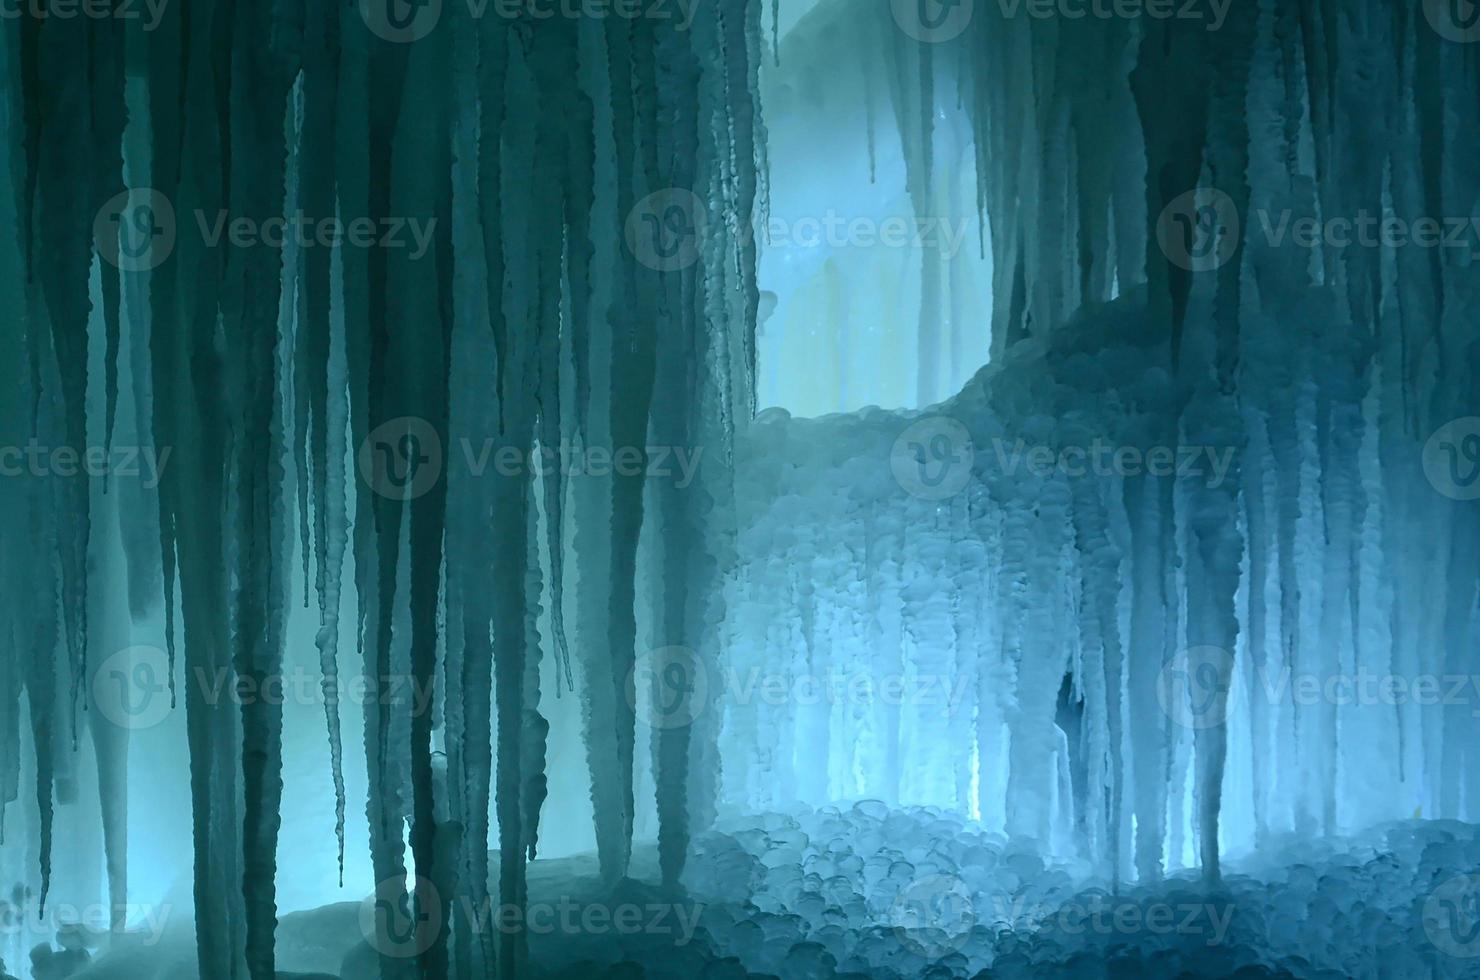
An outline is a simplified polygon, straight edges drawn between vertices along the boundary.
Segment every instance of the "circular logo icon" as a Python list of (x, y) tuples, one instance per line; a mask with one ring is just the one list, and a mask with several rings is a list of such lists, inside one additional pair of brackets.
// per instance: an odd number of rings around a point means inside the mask
[(424, 495), (434, 487), (442, 472), (443, 458), (441, 439), (433, 426), (425, 420), (417, 417), (402, 417), (385, 422), (369, 434), (359, 449), (357, 460), (361, 476), (375, 493), (392, 500), (409, 501)]
[(709, 688), (708, 669), (691, 649), (680, 646), (670, 646), (655, 650), (639, 658), (634, 665), (628, 690), (629, 704), (638, 719), (651, 728), (662, 730), (689, 726), (705, 711), (708, 702)]
[(1480, 39), (1480, 5), (1472, 0), (1423, 0), (1424, 13), (1433, 30), (1443, 39), (1460, 43), (1472, 43)]
[(373, 950), (384, 956), (395, 959), (408, 959), (422, 955), (434, 945), (444, 924), (441, 898), (435, 886), (427, 878), (417, 877), (411, 880), (392, 878), (378, 884), (374, 892), (360, 904), (359, 923), (362, 935)]
[(910, 38), (922, 43), (940, 43), (952, 40), (964, 32), (971, 20), (974, 6), (974, 0), (891, 0), (892, 13), (897, 26)]
[(1480, 417), (1465, 417), (1449, 422), (1434, 433), (1425, 446), (1422, 459), (1425, 475), (1432, 486), (1442, 495), (1455, 501), (1468, 501), (1480, 499)]
[(362, 17), (371, 32), (384, 40), (394, 43), (411, 43), (428, 36), (437, 25), (441, 17), (443, 0), (358, 0)]
[(1234, 660), (1232, 654), (1220, 647), (1201, 646), (1188, 649), (1165, 664), (1159, 675), (1157, 693), (1162, 712), (1176, 725), (1195, 730), (1215, 728), (1226, 723), (1234, 703), (1232, 683)]
[(1157, 223), (1157, 237), (1161, 250), (1170, 262), (1179, 267), (1192, 272), (1207, 272), (1220, 268), (1232, 259), (1240, 243), (1241, 223), (1237, 207), (1228, 195), (1214, 188), (1198, 188), (1180, 195), (1165, 207)]
[(890, 922), (896, 935), (904, 945), (926, 959), (934, 960), (964, 948), (977, 917), (971, 893), (965, 882), (951, 874), (935, 874), (916, 879), (900, 890), (889, 910)]
[(150, 730), (164, 722), (172, 710), (172, 695), (170, 689), (170, 667), (167, 652), (153, 646), (141, 645), (120, 650), (99, 664), (92, 680), (93, 705), (102, 718), (121, 728), (132, 731)]
[(1425, 902), (1423, 910), (1423, 926), (1428, 939), (1440, 951), (1450, 956), (1461, 958), (1472, 958), (1480, 956), (1480, 875), (1462, 875), (1447, 880), (1433, 891)]
[(708, 217), (703, 201), (691, 191), (680, 188), (669, 188), (652, 193), (644, 198), (633, 208), (626, 221), (625, 236), (628, 247), (635, 258), (646, 267), (659, 272), (674, 272), (688, 268), (699, 260), (707, 233)]
[(891, 451), (890, 464), (896, 481), (910, 495), (924, 500), (939, 501), (954, 497), (966, 487), (972, 477), (975, 453), (970, 433), (961, 422), (947, 416), (935, 416), (912, 423), (895, 441)]
[(156, 268), (170, 257), (177, 241), (177, 222), (173, 206), (167, 197), (151, 188), (134, 188), (114, 196), (99, 210), (94, 223), (94, 243), (102, 260), (125, 272), (142, 272)]

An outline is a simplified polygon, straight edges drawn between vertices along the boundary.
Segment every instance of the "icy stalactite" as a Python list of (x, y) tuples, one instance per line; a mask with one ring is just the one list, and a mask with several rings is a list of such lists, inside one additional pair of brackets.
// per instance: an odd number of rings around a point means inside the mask
[[(1095, 673), (1103, 698), (1104, 728), (1094, 746), (1095, 755), (1108, 759), (1107, 840), (1108, 863), (1111, 881), (1119, 881), (1122, 873), (1122, 823), (1124, 792), (1123, 717), (1122, 696), (1124, 665), (1118, 613), (1121, 557), (1110, 537), (1109, 518), (1103, 488), (1095, 481), (1080, 479), (1072, 486), (1074, 531), (1080, 559), (1081, 619), (1082, 642), (1097, 652), (1101, 669)], [(1088, 439), (1070, 437), (1074, 444), (1083, 445)]]
[[(556, 20), (554, 28), (536, 32), (528, 58), (543, 108), (534, 149), (538, 162), (534, 191), (541, 213), (566, 216), (587, 203), (592, 175), (575, 169), (588, 161), (572, 158), (572, 140), (566, 133), (572, 119), (580, 121), (583, 99), (579, 93), (577, 22)], [(587, 241), (568, 242), (568, 235), (582, 235), (587, 219), (584, 215), (572, 230), (565, 222), (535, 239), (536, 256), (533, 271), (540, 339), (536, 365), (538, 417), (536, 425), (541, 450), (559, 460), (564, 441), (561, 390), (561, 370), (566, 350), (563, 333), (572, 332), (570, 348), (577, 377), (577, 398), (585, 397), (587, 325), (563, 332), (561, 304), (568, 255), (590, 247)], [(543, 519), (550, 572), (552, 642), (562, 684), (571, 682), (572, 673), (566, 634), (564, 600), (566, 466), (543, 467)], [(573, 280), (569, 292), (580, 295), (589, 289), (589, 280)], [(587, 315), (586, 303), (570, 316)]]
[[(667, 479), (653, 486), (653, 515), (659, 534), (654, 546), (657, 571), (654, 602), (655, 642), (660, 651), (682, 650), (674, 657), (654, 653), (649, 692), (635, 692), (640, 699), (651, 699), (654, 713), (677, 700), (675, 714), (654, 730), (654, 767), (659, 825), (659, 854), (663, 884), (676, 887), (689, 849), (690, 835), (687, 818), (692, 728), (699, 715), (684, 701), (703, 696), (694, 691), (700, 640), (691, 622), (697, 603), (693, 591), (695, 570), (691, 554), (702, 531), (694, 519), (692, 499), (700, 487), (679, 488)], [(686, 392), (686, 379), (696, 360), (693, 340), (667, 348), (658, 367), (659, 385), (667, 392)], [(652, 430), (658, 444), (676, 447), (693, 446), (693, 430), (682, 412), (654, 419)], [(685, 307), (675, 311), (676, 327), (692, 339), (697, 325)]]
[[(293, 380), (294, 404), (294, 439), (299, 487), (306, 588), (310, 546), (321, 626), (314, 642), (318, 648), (335, 799), (335, 827), (341, 881), (344, 873), (346, 796), (339, 700), (338, 649), (343, 566), (347, 533), (343, 464), (347, 406), (343, 363), (331, 363), (335, 337), (343, 336), (343, 274), (338, 253), (322, 248), (303, 248), (297, 270), (299, 301)], [(300, 210), (308, 216), (337, 215), (335, 188), (335, 149), (339, 23), (332, 3), (316, 2), (306, 7), (304, 25), (304, 64), (301, 78), (302, 116), (298, 197)], [(306, 530), (311, 513), (314, 521), (311, 543)]]
[[(490, 480), (473, 478), (467, 471), (448, 471), (446, 570), (445, 742), (448, 756), (448, 790), (451, 818), (460, 837), (454, 901), (474, 910), (453, 937), (452, 975), (460, 980), (483, 975), (497, 962), (493, 926), (484, 911), (488, 907), (490, 790), (492, 771), (492, 715), (491, 584), (492, 523), (488, 518)], [(495, 360), (489, 318), (479, 186), (479, 36), (475, 30), (462, 30), (453, 41), (453, 85), (458, 94), (453, 122), (453, 248), (468, 264), (454, 279), (453, 311), (456, 318), (451, 351), (449, 439), (454, 444), (479, 440), (498, 429), (498, 404), (480, 383)]]
[[(170, 261), (154, 270), (151, 285), (151, 336), (155, 445), (175, 448), (160, 487), (161, 529), (166, 556), (175, 555), (176, 568), (167, 568), (166, 588), (173, 586), (172, 571), (179, 570), (187, 676), (230, 676), (230, 604), (226, 572), (229, 552), (225, 522), (228, 410), (222, 384), (226, 373), (215, 339), (225, 271), (220, 256), (197, 237), (181, 235)], [(203, 974), (227, 978), (244, 975), (241, 827), (237, 795), (239, 726), (228, 704), (212, 703), (201, 683), (186, 684), (186, 705), (195, 831), (195, 882), (199, 965)], [(224, 59), (228, 38), (213, 31), (210, 17), (186, 20), (171, 10), (151, 39), (150, 64), (155, 188), (172, 200), (177, 213), (218, 213), (229, 205), (220, 165), (223, 150), (215, 118), (219, 80), (208, 70), (211, 62)], [(281, 128), (280, 106), (267, 128)], [(276, 303), (264, 322), (275, 325)], [(176, 68), (183, 62), (191, 67), (186, 78)]]
[[(499, 480), (494, 496), (493, 515), (497, 545), (493, 566), (494, 705), (497, 719), (495, 805), (499, 835), (499, 906), (522, 910), (526, 899), (526, 860), (530, 841), (525, 832), (526, 775), (529, 758), (526, 689), (530, 659), (538, 660), (539, 650), (530, 646), (530, 534), (535, 487), (527, 466), (521, 465), (512, 477)], [(498, 304), (502, 312), (493, 320), (504, 337), (499, 354), (500, 448), (509, 447), (520, 461), (528, 461), (536, 444), (537, 404), (544, 331), (558, 329), (558, 321), (545, 320), (548, 287), (540, 282), (541, 255), (548, 254), (550, 230), (539, 226), (540, 201), (549, 202), (548, 175), (541, 175), (534, 151), (538, 143), (539, 122), (510, 111), (502, 126), (505, 151), (496, 164), (507, 192), (499, 202), (484, 198), (485, 222), (491, 205), (499, 206), (500, 257), (513, 288), (489, 275), (490, 309)], [(537, 98), (533, 77), (539, 62), (510, 34), (508, 54), (505, 73), (491, 92), (507, 97), (509, 106)], [(527, 934), (518, 927), (500, 933), (498, 955), (500, 975), (515, 976), (527, 960)], [(484, 224), (486, 246), (491, 226)]]
[[(57, 651), (61, 625), (61, 612), (57, 598), (58, 574), (48, 567), (42, 577), (45, 588), (16, 612), (12, 634), (31, 726), (30, 734), (34, 759), (34, 792), (37, 811), (37, 850), (39, 881), (38, 912), (45, 912), (52, 882), (55, 815), (58, 769), (65, 769), (66, 725), (60, 709), (63, 703)], [(43, 554), (56, 517), (42, 481), (26, 481), (21, 502), (25, 518), (22, 535), (12, 538), (29, 554)], [(17, 587), (14, 596), (24, 592)]]
[(1174, 601), (1170, 594), (1172, 481), (1135, 475), (1125, 481), (1124, 498), (1131, 534), (1130, 572), (1131, 604), (1128, 661), (1128, 702), (1134, 788), (1134, 811), (1136, 823), (1135, 866), (1139, 880), (1156, 880), (1163, 872), (1170, 740), (1169, 722), (1158, 703), (1158, 686), (1176, 648), (1169, 635), (1169, 603)]
[[(1232, 474), (1233, 482), (1220, 487), (1194, 486), (1188, 494), (1192, 563), (1187, 572), (1187, 629), (1190, 645), (1233, 651), (1238, 650), (1239, 624), (1235, 606), (1243, 544), (1238, 521), (1236, 472)], [(1201, 870), (1214, 882), (1220, 875), (1219, 822), (1228, 749), (1226, 724), (1199, 727), (1195, 733), (1196, 763), (1195, 806)], [(1192, 445), (1241, 447), (1241, 434), (1236, 409), (1223, 399), (1209, 398), (1189, 406), (1188, 437)], [(1233, 681), (1234, 657), (1222, 656), (1196, 661), (1195, 669), (1212, 669), (1209, 711), (1227, 715), (1227, 702)]]
[[(489, 813), (492, 772), (492, 598), (491, 557), (495, 550), (490, 480), (463, 477), (455, 472), (449, 475), (447, 569), (448, 651), (446, 660), (447, 740), (455, 820), (461, 825), (462, 843), (457, 895), (479, 913), (467, 924), (470, 935), (456, 935), (455, 974), (460, 980), (485, 974), (497, 960), (493, 925), (482, 912), (489, 904)], [(456, 244), (472, 257), (476, 267), (460, 284), (455, 307), (459, 316), (453, 347), (453, 425), (449, 432), (455, 440), (484, 438), (498, 427), (498, 404), (473, 393), (489, 365), (495, 364), (492, 335), (486, 330), (489, 295), (481, 269), (481, 227), (477, 196), (479, 155), (476, 104), (467, 99), (458, 118), (454, 203)], [(460, 90), (469, 91), (477, 85), (477, 37), (471, 32), (455, 43)]]
[[(111, 176), (104, 175), (110, 161), (117, 161), (122, 129), (115, 100), (120, 92), (93, 105), (88, 56), (95, 45), (102, 53), (98, 68), (118, 67), (123, 33), (115, 21), (47, 19), (23, 21), (19, 27), (19, 58), (26, 173), (22, 225), (30, 234), (24, 245), (28, 299), (33, 329), (48, 329), (64, 411), (63, 444), (80, 457), (87, 449), (87, 388), (90, 303), (89, 281), (92, 258), (93, 195), (118, 178), (116, 164)], [(87, 672), (87, 557), (90, 528), (90, 481), (75, 479), (57, 485), (67, 517), (55, 526), (61, 573), (63, 638), (70, 656), (70, 741), (75, 750), (79, 740), (78, 714)], [(95, 111), (107, 157), (98, 160), (92, 153)], [(34, 366), (41, 347), (31, 344)]]
[[(323, 486), (323, 515), (319, 520), (323, 543), (321, 606), (322, 623), (315, 640), (319, 655), (335, 800), (335, 825), (341, 877), (344, 863), (347, 798), (343, 767), (343, 739), (340, 709), (340, 676), (338, 660), (343, 574), (349, 534), (344, 467), (348, 413), (343, 346), (344, 330), (342, 303), (334, 303), (330, 315), (335, 342), (329, 365), (330, 390), (335, 393), (325, 403), (326, 429)], [(336, 258), (331, 277), (335, 285), (343, 287), (342, 267)]]
[[(370, 858), (377, 884), (407, 881), (404, 851), (403, 758), (391, 738), (391, 699), (383, 695), (393, 655), (383, 625), (391, 621), (391, 606), (400, 548), (388, 555), (380, 546), (380, 525), (391, 504), (378, 495), (362, 472), (355, 484), (351, 547), (359, 614), (355, 633), (363, 678), (374, 696), (364, 712), (364, 747), (370, 785), (365, 808), (370, 832)], [(394, 104), (397, 85), (383, 63), (385, 48), (370, 33), (358, 8), (339, 6), (339, 64), (334, 139), (339, 217), (346, 225), (375, 218), (389, 209), (372, 194), (386, 187), (385, 136), (380, 118)], [(382, 387), (375, 373), (383, 369), (383, 353), (376, 350), (376, 332), (385, 322), (385, 271), (371, 248), (349, 240), (338, 250), (343, 271), (343, 323), (345, 327), (345, 371), (349, 410), (349, 443), (358, 453), (378, 425), (389, 419), (379, 401)], [(405, 960), (380, 955), (380, 971), (387, 980), (407, 976), (408, 964)], [(392, 897), (406, 901), (391, 884), (385, 885)]]
[[(1354, 332), (1346, 344), (1335, 340), (1332, 355), (1320, 368), (1321, 408), (1317, 415), (1316, 436), (1319, 444), (1321, 509), (1325, 549), (1322, 569), (1320, 631), (1329, 660), (1325, 669), (1336, 676), (1353, 676), (1360, 652), (1358, 612), (1361, 537), (1358, 530), (1366, 521), (1366, 499), (1361, 484), (1359, 457), (1364, 427), (1362, 404), (1366, 392), (1369, 345), (1363, 338), (1365, 332)], [(1324, 775), (1322, 825), (1329, 834), (1338, 827), (1336, 761), (1340, 756), (1337, 705), (1330, 704), (1322, 717), (1322, 744), (1333, 763)]]
[[(493, 794), (496, 750), (501, 773), (507, 757), (503, 749), (505, 708), (500, 694), (497, 737), (492, 721), (496, 675), (493, 631), (496, 620), (511, 628), (510, 619), (498, 619), (507, 589), (494, 576), (494, 555), (514, 547), (494, 535), (508, 525), (492, 517), (503, 500), (494, 481), (471, 480), (466, 486), (470, 500), (464, 504), (462, 546), (452, 570), (465, 585), (461, 591), (463, 607), (462, 691), (464, 702), (464, 872), (467, 892), (482, 910), (489, 894), (490, 810)], [(477, 148), (472, 178), (476, 189), (478, 239), (467, 259), (477, 263), (469, 278), (482, 292), (469, 298), (475, 322), (485, 313), (489, 329), (481, 338), (461, 341), (487, 357), (483, 370), (491, 363), (495, 398), (477, 401), (478, 410), (464, 416), (472, 434), (503, 432), (508, 402), (515, 395), (507, 390), (509, 343), (503, 292), (505, 262), (503, 222), (504, 173), (501, 137), (505, 115), (509, 36), (499, 18), (488, 18), (476, 26), (474, 49), (466, 56), (475, 62), (473, 83), (478, 93)], [(481, 913), (471, 926), (478, 931), (478, 955), (486, 972), (494, 969), (502, 952), (490, 923)], [(498, 819), (501, 825), (507, 811), (505, 783), (500, 775)], [(512, 848), (500, 846), (501, 868)]]
[[(619, 806), (616, 811), (598, 814), (598, 820), (609, 824), (608, 837), (617, 845), (608, 874), (625, 877), (630, 857), (634, 810), (633, 781), (636, 723), (634, 711), (636, 655), (635, 582), (640, 531), (644, 519), (643, 480), (630, 473), (614, 475), (611, 481), (611, 558), (607, 615), (608, 671), (612, 683)], [(661, 189), (656, 145), (658, 94), (654, 86), (654, 41), (651, 23), (621, 24), (608, 21), (606, 42), (617, 162), (617, 214), (629, 216), (640, 199)], [(659, 285), (656, 271), (628, 265), (620, 273), (616, 304), (609, 313), (613, 330), (609, 417), (613, 447), (644, 447), (652, 402)]]
[[(1015, 502), (1018, 538), (1011, 528), (1007, 533), (1006, 547), (1019, 549), (1016, 554), (1022, 591), (1013, 599), (1013, 630), (1020, 638), (1012, 655), (1016, 661), (1016, 698), (1007, 718), (1011, 732), (1008, 831), (1045, 840), (1049, 838), (1052, 769), (1046, 764), (1053, 752), (1055, 702), (1060, 680), (1066, 672), (1068, 645), (1062, 641), (1069, 618), (1063, 596), (1053, 583), (1063, 583), (1065, 536), (1068, 530), (1069, 488), (1063, 479), (1047, 479), (1037, 489), (1035, 503), (1025, 496)], [(1040, 655), (1036, 640), (1030, 644), (1028, 637), (1048, 639), (1049, 656)]]
[[(390, 190), (387, 215), (401, 216), (431, 230), (425, 251), (417, 257), (408, 249), (392, 250), (385, 258), (386, 291), (385, 354), (382, 370), (399, 374), (406, 388), (391, 383), (380, 387), (390, 416), (419, 418), (443, 448), (448, 445), (450, 339), (452, 330), (451, 163), (450, 34), (442, 31), (411, 47), (405, 63), (400, 95), (402, 111), (389, 140)], [(407, 503), (407, 563), (410, 640), (410, 679), (416, 691), (433, 691), (440, 634), (440, 601), (447, 486), (443, 478)], [(445, 882), (443, 830), (438, 827), (438, 788), (433, 763), (433, 712), (413, 710), (409, 730), (411, 800), (410, 841), (419, 877), (415, 897), (418, 909), (436, 908), (445, 921), (450, 899), (441, 885)], [(438, 976), (446, 973), (448, 936), (440, 929), (417, 960), (423, 975)], [(387, 525), (399, 533), (399, 523), (393, 519)]]
[[(226, 552), (233, 565), (232, 664), (236, 677), (252, 691), (268, 691), (281, 675), (287, 574), (282, 421), (279, 414), (279, 323), (284, 254), (270, 247), (234, 252), (224, 264), (222, 288), (222, 332), (230, 357), (223, 365), (231, 432), (227, 510), (232, 520)], [(253, 980), (276, 976), (275, 959), (277, 843), (281, 824), (282, 782), (282, 705), (269, 697), (244, 698), (241, 708), (242, 846), (246, 965)], [(255, 160), (256, 166), (231, 169), (227, 195), (229, 211), (264, 221), (281, 211), (288, 182), (284, 116), (292, 79), (290, 33), (271, 30), (270, 11), (240, 12), (236, 29), (273, 38), (250, 58), (234, 59), (231, 86), (234, 124), (255, 138), (244, 138), (230, 148)]]

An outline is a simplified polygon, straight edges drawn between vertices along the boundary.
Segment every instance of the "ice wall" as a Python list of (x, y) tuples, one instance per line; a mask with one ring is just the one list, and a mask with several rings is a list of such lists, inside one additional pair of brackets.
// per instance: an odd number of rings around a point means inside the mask
[[(741, 447), (741, 565), (731, 584), (726, 663), (739, 670), (723, 736), (727, 794), (747, 806), (863, 795), (955, 807), (1008, 830), (1085, 849), (1121, 877), (1194, 862), (1216, 878), (1219, 854), (1288, 829), (1323, 834), (1393, 815), (1472, 816), (1469, 741), (1473, 652), (1476, 329), (1473, 135), (1475, 38), (1444, 4), (1186, 4), (1178, 14), (1067, 16), (1066, 5), (892, 6), (907, 65), (902, 91), (925, 106), (962, 104), (972, 119), (995, 268), (991, 365), (959, 395), (920, 415), (871, 412), (806, 421), (763, 416)], [(930, 111), (904, 127), (906, 155), (930, 166)]]
[[(1426, 678), (1469, 684), (1440, 644), (1406, 647), (1395, 594), (1412, 573), (1442, 597), (1435, 547), (1398, 530), (1398, 505), (1447, 521), (1459, 507), (1423, 474), (1443, 459), (1443, 434), (1431, 443), (1383, 428), (1377, 391), (1354, 401), (1349, 453), (1360, 514), (1322, 488), (1334, 480), (1320, 433), (1337, 393), (1317, 382), (1244, 395), (1236, 428), (1219, 441), (1158, 437), (1172, 404), (1191, 395), (1159, 363), (1166, 338), (1147, 326), (1143, 289), (1085, 313), (1045, 344), (1026, 343), (983, 372), (958, 397), (922, 413), (873, 412), (811, 420), (765, 413), (742, 442), (740, 567), (729, 585), (724, 677), (726, 798), (744, 808), (856, 798), (941, 806), (979, 817), (989, 826), (1111, 858), (1119, 833), (1124, 875), (1188, 864), (1183, 842), (1195, 841), (1209, 731), (1227, 733), (1223, 846), (1238, 851), (1280, 831), (1333, 832), (1414, 813), (1463, 815), (1446, 807), (1442, 740), (1404, 739), (1447, 712), (1413, 687)], [(1350, 369), (1350, 331), (1329, 291), (1312, 290), (1298, 307), (1248, 318), (1246, 376), (1303, 364), (1319, 379)], [(1202, 565), (1198, 500), (1221, 490), (1239, 502), (1232, 556)], [(1192, 611), (1219, 570), (1235, 578), (1236, 643), (1212, 643)], [(1283, 536), (1277, 445), (1288, 400), (1295, 403), (1288, 450), (1299, 467)], [(1194, 299), (1189, 330), (1206, 322), (1210, 296)], [(1294, 597), (1283, 596), (1279, 556), (1287, 555)]]

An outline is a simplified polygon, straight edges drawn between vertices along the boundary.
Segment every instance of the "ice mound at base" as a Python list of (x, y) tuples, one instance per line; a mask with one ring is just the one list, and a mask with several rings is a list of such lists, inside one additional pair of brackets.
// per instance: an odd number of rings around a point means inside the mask
[(1210, 888), (1191, 872), (1151, 884), (1122, 886), (1118, 895), (1071, 864), (1046, 863), (1029, 844), (982, 832), (953, 814), (927, 809), (890, 810), (875, 802), (729, 821), (699, 841), (688, 882), (693, 897), (709, 901), (691, 947), (631, 950), (634, 974), (615, 969), (612, 976), (832, 978), (971, 978), (1386, 977), (1480, 977), (1480, 828), (1450, 821), (1390, 824), (1349, 840), (1279, 842), (1259, 857), (1233, 863), (1221, 885)]

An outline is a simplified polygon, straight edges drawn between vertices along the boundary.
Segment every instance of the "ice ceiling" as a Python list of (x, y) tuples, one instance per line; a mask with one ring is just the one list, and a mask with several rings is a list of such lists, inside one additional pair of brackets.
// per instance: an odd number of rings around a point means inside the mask
[[(0, 166), (0, 625), (0, 868), (36, 902), (101, 903), (120, 936), (169, 901), (191, 905), (196, 976), (271, 980), (285, 945), (278, 913), (363, 897), (420, 910), (415, 956), (371, 956), (380, 977), (527, 976), (531, 934), (476, 919), (445, 930), (455, 908), (525, 908), (543, 861), (593, 850), (600, 882), (668, 896), (805, 861), (875, 884), (896, 874), (842, 850), (933, 834), (962, 866), (1046, 875), (1044, 859), (1073, 861), (1114, 892), (1193, 868), (1204, 888), (1222, 888), (1228, 858), (1404, 819), (1480, 821), (1479, 682), (1480, 419), (1477, 412), (1480, 29), (1450, 0), (820, 3), (775, 43), (780, 12), (756, 0), (697, 3), (624, 16), (431, 0), (174, 0), (151, 6), (38, 2), (0, 20), (5, 156)], [(811, 947), (768, 966), (760, 931), (735, 928), (732, 954), (788, 976), (828, 975)], [(1466, 870), (1449, 838), (1422, 852), (1423, 868)]]

